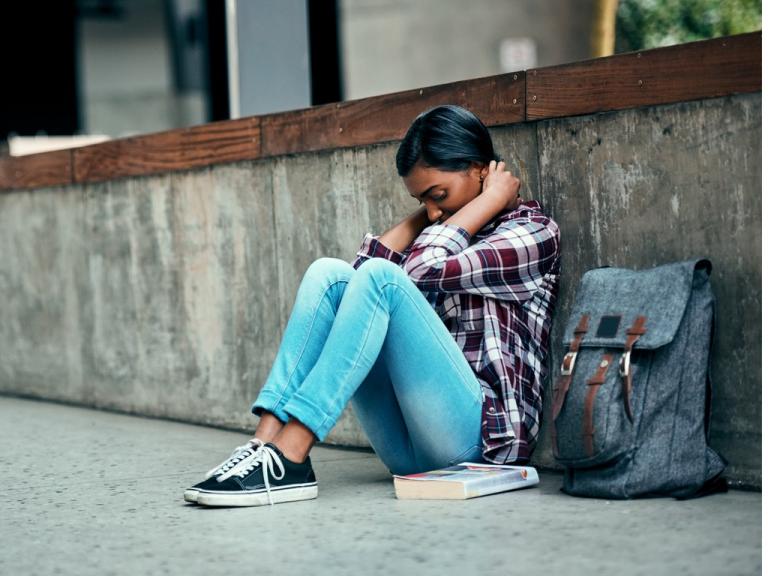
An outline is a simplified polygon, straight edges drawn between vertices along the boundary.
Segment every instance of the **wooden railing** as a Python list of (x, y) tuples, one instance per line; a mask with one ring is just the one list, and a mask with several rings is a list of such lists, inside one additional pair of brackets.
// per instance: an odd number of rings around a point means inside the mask
[(199, 167), (214, 164), (398, 140), (418, 113), (434, 105), (452, 103), (468, 107), (490, 127), (523, 122), (761, 91), (761, 31), (752, 33), (464, 81), (282, 113), (250, 117), (105, 142), (88, 146), (25, 156), (0, 158), (0, 190), (24, 189), (98, 181)]

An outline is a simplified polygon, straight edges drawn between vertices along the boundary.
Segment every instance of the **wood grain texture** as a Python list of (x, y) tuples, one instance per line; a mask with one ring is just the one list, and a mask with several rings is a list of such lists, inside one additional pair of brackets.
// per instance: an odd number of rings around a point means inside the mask
[(74, 178), (76, 182), (96, 181), (124, 177), (187, 169), (214, 164), (260, 157), (260, 117), (248, 117), (148, 135), (114, 140), (90, 146), (74, 149)]
[(746, 34), (591, 60), (572, 64), (529, 70), (527, 77), (527, 119), (532, 120), (585, 114), (723, 96), (737, 93), (761, 91), (761, 32)]
[(428, 108), (442, 104), (455, 104), (471, 109), (486, 125), (510, 124), (523, 121), (525, 117), (524, 109), (525, 73), (518, 72), (390, 94), (353, 101), (264, 116), (262, 122), (262, 152), (264, 156), (271, 156), (334, 148), (365, 145), (401, 139), (416, 116)]
[(95, 181), (185, 169), (270, 156), (373, 144), (401, 139), (415, 116), (434, 105), (453, 103), (469, 108), (489, 126), (724, 96), (730, 94), (761, 91), (761, 32), (757, 32), (557, 66), (470, 80), (276, 114), (252, 117), (116, 140), (80, 148), (25, 157), (0, 159), (0, 189), (28, 188), (67, 183)]
[(72, 151), (68, 149), (15, 157), (8, 157), (0, 158), (0, 190), (40, 188), (49, 186), (66, 185), (72, 183)]

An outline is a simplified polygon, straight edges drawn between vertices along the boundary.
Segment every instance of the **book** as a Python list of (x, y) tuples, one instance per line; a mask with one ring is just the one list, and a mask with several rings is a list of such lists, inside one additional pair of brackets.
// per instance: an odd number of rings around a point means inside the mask
[(533, 486), (539, 484), (539, 477), (535, 468), (530, 466), (498, 465), (468, 462), (464, 462), (457, 465), (438, 470), (408, 475), (394, 475), (395, 492), (398, 499), (466, 499)]

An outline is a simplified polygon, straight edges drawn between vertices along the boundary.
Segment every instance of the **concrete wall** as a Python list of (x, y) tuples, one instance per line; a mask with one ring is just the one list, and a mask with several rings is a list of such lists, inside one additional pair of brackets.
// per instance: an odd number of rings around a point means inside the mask
[[(245, 429), (256, 424), (248, 409), (272, 365), (302, 274), (315, 258), (329, 255), (351, 260), (366, 230), (380, 233), (416, 208), (394, 171), (395, 143), (215, 166), (200, 170), (87, 185), (0, 193), (0, 392), (53, 399), (144, 414)], [(714, 262), (713, 285), (719, 300), (719, 327), (715, 343), (712, 442), (731, 462), (730, 477), (753, 486), (761, 484), (761, 337), (760, 180), (761, 94), (749, 95), (502, 127), (491, 129), (498, 149), (524, 181), (523, 196), (539, 199), (561, 225), (564, 257), (562, 294), (552, 341), (558, 344), (579, 276), (598, 265), (641, 267), (702, 255)], [(367, 441), (348, 410), (329, 437), (329, 441), (364, 446)], [(538, 465), (552, 465), (547, 424), (534, 460)], [(562, 351), (555, 345), (552, 365), (556, 364)]]
[[(562, 229), (564, 269), (560, 310), (570, 310), (578, 277), (588, 269), (603, 265), (644, 268), (672, 261), (707, 256), (713, 263), (712, 285), (717, 299), (717, 323), (712, 370), (713, 384), (711, 444), (730, 461), (729, 475), (752, 484), (760, 484), (761, 450), (761, 122), (761, 95), (754, 95), (543, 122), (537, 128), (542, 201), (555, 216)], [(560, 342), (567, 314), (559, 314), (556, 320), (556, 342)]]

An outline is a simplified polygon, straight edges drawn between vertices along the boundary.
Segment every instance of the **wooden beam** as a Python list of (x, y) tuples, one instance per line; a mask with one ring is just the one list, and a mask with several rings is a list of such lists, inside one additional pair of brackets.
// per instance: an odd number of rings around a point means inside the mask
[(0, 158), (0, 190), (37, 188), (66, 185), (72, 183), (72, 154), (71, 149), (62, 150), (19, 156), (11, 156)]
[(761, 91), (761, 32), (745, 34), (614, 56), (558, 66), (529, 70), (527, 76), (527, 120), (569, 116), (716, 97), (739, 93)]
[(264, 116), (262, 122), (262, 152), (264, 156), (270, 156), (344, 147), (365, 145), (400, 139), (418, 114), (431, 107), (443, 104), (456, 104), (471, 110), (488, 126), (521, 122), (525, 119), (525, 73), (519, 72), (441, 85), (283, 113)]
[(94, 181), (200, 167), (214, 164), (343, 147), (367, 145), (400, 139), (414, 118), (429, 107), (449, 103), (467, 107), (489, 126), (724, 96), (731, 94), (761, 91), (761, 32), (751, 33), (568, 64), (458, 82), (300, 110), (215, 123), (111, 141), (80, 148), (25, 157), (0, 159), (0, 190)]
[(78, 182), (97, 181), (129, 176), (134, 176), (200, 167), (220, 163), (257, 158), (261, 157), (260, 142), (260, 117), (250, 117), (241, 119), (214, 123), (142, 136), (120, 139), (74, 149), (74, 180)]

